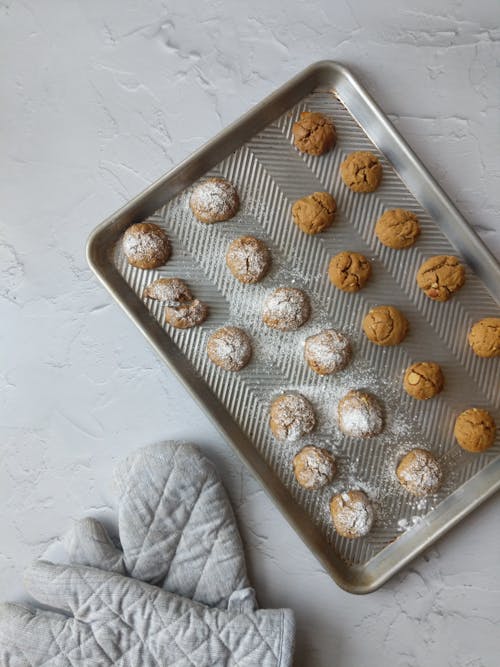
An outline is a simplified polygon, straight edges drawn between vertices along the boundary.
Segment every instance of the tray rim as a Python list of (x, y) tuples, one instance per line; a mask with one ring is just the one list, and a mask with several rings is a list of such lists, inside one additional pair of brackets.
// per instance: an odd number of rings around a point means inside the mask
[[(236, 140), (234, 148), (225, 149), (223, 157), (217, 156), (212, 165), (208, 164), (206, 157), (232, 137), (246, 124), (259, 123), (264, 112), (292, 91), (304, 88), (306, 92), (315, 88), (323, 79), (335, 75), (346, 81), (363, 99), (370, 111), (402, 152), (409, 163), (442, 206), (448, 210), (459, 233), (445, 234), (487, 286), (495, 301), (500, 301), (500, 281), (491, 286), (485, 278), (496, 272), (500, 276), (500, 265), (401, 135), (348, 68), (336, 61), (322, 60), (308, 66), (210, 139), (195, 151), (108, 217), (91, 232), (87, 242), (86, 255), (89, 266), (104, 287), (132, 320), (173, 374), (177, 377), (253, 475), (289, 523), (338, 585), (349, 593), (366, 594), (376, 590), (500, 488), (500, 455), (440, 503), (439, 508), (458, 495), (459, 511), (455, 511), (434, 531), (424, 516), (424, 539), (397, 562), (375, 577), (362, 579), (368, 565), (347, 565), (332, 551), (328, 558), (317, 545), (315, 531), (306, 531), (289, 510), (289, 493), (281, 483), (272, 489), (264, 477), (275, 476), (256, 451), (253, 457), (235, 442), (233, 426), (218, 419), (216, 413), (233, 418), (201, 377), (187, 377), (185, 363), (192, 369), (190, 363), (165, 334), (164, 330), (152, 317), (115, 268), (104, 264), (106, 258), (102, 250), (112, 237), (116, 240), (126, 226), (147, 217), (161, 206), (155, 198), (170, 182), (177, 182), (177, 191), (181, 190), (195, 180), (186, 175), (194, 163), (202, 162), (204, 173), (247, 140)], [(109, 277), (110, 273), (121, 279), (129, 294), (124, 294), (113, 285)], [(462, 497), (465, 486), (476, 491), (474, 501), (466, 503)], [(487, 489), (479, 488), (478, 478), (490, 478)], [(384, 548), (367, 563), (383, 559)], [(243, 435), (245, 440), (251, 441), (236, 424), (238, 440)], [(398, 537), (398, 541), (403, 539), (416, 531), (409, 531)], [(471, 256), (467, 251), (469, 242), (475, 249)], [(203, 387), (211, 399), (199, 395)], [(165, 339), (172, 344), (167, 354)], [(160, 195), (163, 204), (166, 197)], [(420, 204), (419, 197), (412, 192)], [(283, 112), (277, 111), (276, 118)]]

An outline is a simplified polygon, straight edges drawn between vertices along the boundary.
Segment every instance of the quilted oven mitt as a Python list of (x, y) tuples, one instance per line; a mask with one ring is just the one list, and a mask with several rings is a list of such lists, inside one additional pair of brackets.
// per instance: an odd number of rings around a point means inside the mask
[(294, 622), (291, 610), (257, 610), (253, 589), (249, 588), (241, 541), (229, 501), (211, 463), (192, 445), (170, 443), (141, 449), (117, 468), (115, 480), (119, 493), (118, 523), (122, 550), (116, 547), (101, 524), (92, 518), (78, 522), (63, 540), (72, 565), (57, 565), (44, 561), (37, 561), (26, 573), (26, 586), (35, 599), (55, 610), (30, 609), (16, 604), (0, 604), (0, 663), (3, 667), (118, 666), (233, 667), (283, 667), (292, 665)]

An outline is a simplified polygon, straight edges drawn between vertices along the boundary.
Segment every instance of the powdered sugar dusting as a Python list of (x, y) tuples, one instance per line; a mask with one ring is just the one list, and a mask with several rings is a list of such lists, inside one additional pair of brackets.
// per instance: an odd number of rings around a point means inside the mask
[(418, 515), (414, 515), (409, 518), (411, 519), (402, 518), (398, 520), (397, 524), (399, 531), (405, 531), (410, 529), (417, 525), (422, 521), (422, 517)]
[(351, 389), (339, 403), (338, 413), (339, 425), (342, 431), (349, 435), (356, 437), (367, 437), (376, 435), (382, 431), (383, 427), (383, 415), (381, 407), (376, 398), (369, 394)]
[(301, 327), (308, 319), (310, 312), (310, 306), (308, 297), (306, 293), (299, 289), (287, 287), (281, 287), (268, 294), (264, 302), (263, 312), (262, 317), (265, 324), (271, 328), (284, 331), (295, 330)]
[(122, 244), (123, 250), (129, 262), (135, 266), (139, 266), (142, 264), (147, 264), (147, 268), (152, 268), (163, 263), (168, 259), (170, 252), (170, 245), (167, 237), (163, 230), (156, 225), (148, 223), (139, 223), (133, 225), (126, 230), (123, 237)]
[(165, 306), (165, 321), (176, 328), (185, 329), (201, 324), (206, 319), (208, 312), (208, 308), (204, 303), (195, 298), (192, 302), (182, 303), (178, 307)]
[(270, 423), (273, 433), (278, 440), (286, 440), (292, 442), (296, 441), (311, 432), (314, 428), (316, 424), (316, 419), (313, 407), (309, 401), (303, 396), (299, 394), (287, 394), (278, 397), (272, 402), (270, 413)]
[(144, 293), (144, 297), (164, 302), (167, 306), (178, 307), (181, 303), (185, 303), (193, 300), (193, 297), (188, 287), (181, 279), (175, 278), (159, 278), (146, 287)]
[(348, 338), (343, 334), (333, 329), (328, 329), (306, 339), (304, 352), (306, 360), (314, 371), (320, 374), (330, 374), (341, 370), (346, 366), (349, 361), (351, 353), (351, 346)]
[(249, 337), (244, 330), (234, 327), (223, 327), (213, 333), (210, 337), (207, 346), (207, 352), (209, 357), (212, 361), (226, 370), (235, 371), (242, 369), (249, 362), (252, 352), (252, 345)]
[(267, 272), (271, 262), (271, 255), (266, 245), (261, 241), (253, 237), (242, 237), (234, 240), (230, 245), (226, 257), (226, 262), (234, 276), (243, 283), (255, 283), (262, 279)]
[(439, 464), (431, 453), (420, 448), (416, 448), (409, 452), (401, 461), (397, 469), (397, 475), (402, 484), (407, 490), (416, 495), (424, 495), (435, 492), (439, 488), (442, 478), (442, 472)]
[(374, 521), (374, 511), (371, 503), (365, 494), (361, 491), (346, 491), (336, 496), (332, 501), (332, 516), (336, 531), (344, 537), (353, 538), (361, 537), (369, 533)]
[(214, 222), (227, 220), (235, 214), (238, 209), (239, 203), (239, 198), (236, 189), (230, 182), (225, 179), (219, 178), (209, 178), (196, 185), (192, 193), (190, 200), (190, 205), (193, 212), (197, 218), (204, 222)]
[(318, 489), (329, 483), (333, 477), (336, 471), (336, 467), (334, 457), (328, 452), (315, 446), (306, 446), (295, 456), (293, 462), (295, 475), (301, 486), (307, 489)]

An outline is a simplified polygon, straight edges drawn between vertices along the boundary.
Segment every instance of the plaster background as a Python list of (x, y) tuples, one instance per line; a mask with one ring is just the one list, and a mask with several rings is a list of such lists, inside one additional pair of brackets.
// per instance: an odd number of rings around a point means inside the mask
[(291, 76), (315, 60), (333, 58), (352, 68), (496, 255), (500, 259), (500, 135), (499, 114), (500, 14), (496, 0), (399, 0), (280, 1), (110, 0), (0, 0), (0, 358), (0, 600), (22, 597), (22, 569), (78, 516), (114, 507), (110, 473), (115, 462), (140, 445), (166, 438), (191, 439), (202, 444), (217, 462), (233, 500), (248, 551), (249, 568), (262, 606), (292, 606), (298, 621), (297, 665), (304, 667), (416, 666), (497, 667), (500, 648), (500, 497), (494, 497), (381, 590), (364, 598), (349, 596), (334, 585), (172, 375), (157, 360), (140, 335), (93, 278), (83, 252), (89, 231), (100, 221)]

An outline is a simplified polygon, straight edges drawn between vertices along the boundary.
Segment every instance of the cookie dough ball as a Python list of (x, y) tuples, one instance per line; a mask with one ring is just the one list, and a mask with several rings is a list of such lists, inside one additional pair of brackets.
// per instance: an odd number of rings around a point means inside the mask
[(378, 435), (383, 429), (384, 424), (382, 407), (376, 398), (368, 393), (356, 390), (351, 390), (339, 401), (338, 408), (338, 423), (341, 431), (350, 436), (366, 438)]
[(398, 465), (396, 471), (397, 478), (403, 487), (410, 493), (417, 496), (423, 496), (434, 493), (438, 490), (441, 485), (443, 475), (440, 465), (432, 453), (424, 449), (416, 448), (407, 453), (401, 460)]
[(129, 263), (136, 268), (145, 269), (150, 269), (158, 267), (164, 264), (169, 259), (171, 252), (171, 245), (167, 236), (163, 230), (155, 224), (151, 223), (137, 223), (130, 226), (125, 232), (122, 241), (122, 245), (123, 251)]
[(181, 304), (192, 301), (193, 297), (187, 285), (180, 278), (159, 278), (146, 287), (143, 294), (144, 298), (165, 302), (168, 306), (177, 307)]
[(268, 272), (271, 264), (271, 255), (267, 247), (264, 242), (254, 237), (249, 236), (245, 236), (231, 241), (226, 254), (226, 263), (233, 276), (242, 283), (247, 284), (254, 284), (260, 282)]
[(306, 446), (294, 457), (293, 462), (294, 475), (298, 483), (304, 488), (308, 490), (316, 490), (321, 488), (331, 482), (335, 475), (337, 469), (334, 457), (325, 449), (312, 446)]
[(356, 292), (363, 288), (371, 275), (371, 265), (368, 259), (360, 253), (344, 251), (331, 258), (328, 271), (329, 278), (334, 286), (346, 292)]
[(406, 318), (395, 306), (383, 305), (372, 308), (367, 314), (363, 320), (362, 326), (365, 334), (370, 341), (381, 346), (392, 346), (397, 345), (403, 341), (407, 334), (408, 330), (408, 322)]
[(299, 289), (287, 287), (281, 287), (273, 291), (265, 298), (262, 317), (263, 321), (268, 327), (282, 331), (289, 331), (296, 330), (302, 326), (308, 319), (310, 315), (310, 306), (309, 299), (306, 293)]
[(491, 317), (480, 320), (473, 325), (468, 336), (468, 342), (475, 354), (484, 358), (491, 358), (500, 356), (500, 318)]
[(464, 449), (471, 452), (482, 452), (491, 447), (495, 439), (496, 431), (496, 425), (494, 420), (490, 413), (483, 409), (471, 408), (461, 413), (457, 418), (455, 423), (454, 432), (455, 437), (459, 445)]
[(198, 220), (204, 223), (214, 223), (228, 220), (236, 214), (239, 208), (239, 197), (236, 189), (233, 184), (224, 178), (216, 177), (210, 177), (195, 186), (190, 198), (190, 207), (193, 213)]
[(404, 375), (403, 386), (406, 392), (412, 397), (421, 400), (426, 400), (434, 397), (442, 391), (444, 384), (444, 377), (441, 368), (437, 363), (431, 362), (417, 362), (407, 368)]
[(320, 375), (326, 375), (338, 372), (347, 366), (350, 360), (352, 351), (349, 339), (343, 334), (333, 329), (327, 329), (309, 337), (305, 340), (304, 351), (304, 356), (310, 368)]
[(184, 329), (190, 328), (198, 325), (205, 321), (208, 314), (208, 309), (206, 305), (197, 299), (192, 300), (174, 307), (170, 306), (165, 306), (165, 321), (175, 328)]
[(351, 539), (363, 537), (369, 533), (373, 524), (374, 518), (373, 506), (365, 493), (358, 490), (350, 490), (341, 493), (333, 497), (330, 503), (330, 510), (334, 526), (337, 533), (343, 537)]
[(359, 192), (366, 193), (375, 191), (378, 187), (381, 181), (382, 175), (382, 167), (376, 155), (367, 151), (358, 151), (349, 154), (340, 167), (340, 171), (342, 179), (347, 186), (355, 192)]
[(230, 371), (239, 371), (247, 365), (250, 360), (252, 353), (252, 345), (251, 340), (247, 333), (242, 329), (230, 326), (220, 328), (209, 337), (207, 345), (207, 352), (208, 356), (213, 363), (225, 370)]
[(286, 394), (280, 396), (273, 400), (270, 410), (270, 427), (275, 438), (281, 441), (295, 441), (303, 437), (312, 431), (316, 424), (316, 419), (313, 407), (309, 401), (303, 396), (299, 394)]
[(310, 112), (306, 111), (301, 113), (300, 118), (292, 127), (292, 131), (294, 139), (294, 145), (302, 152), (315, 156), (319, 156), (329, 151), (335, 145), (336, 139), (336, 133), (334, 125), (327, 117), (320, 113)]
[(336, 209), (336, 202), (333, 196), (327, 192), (315, 192), (298, 200), (292, 205), (292, 214), (295, 224), (306, 234), (313, 235), (322, 232), (326, 229), (331, 226), (335, 217)]
[(407, 248), (414, 244), (420, 232), (420, 228), (417, 217), (414, 213), (400, 208), (385, 211), (383, 215), (378, 220), (375, 227), (375, 232), (381, 243), (388, 247), (395, 249), (402, 249)]
[(465, 272), (457, 257), (442, 255), (429, 258), (422, 264), (417, 273), (416, 279), (418, 285), (428, 297), (434, 300), (442, 302), (446, 301), (465, 284)]

